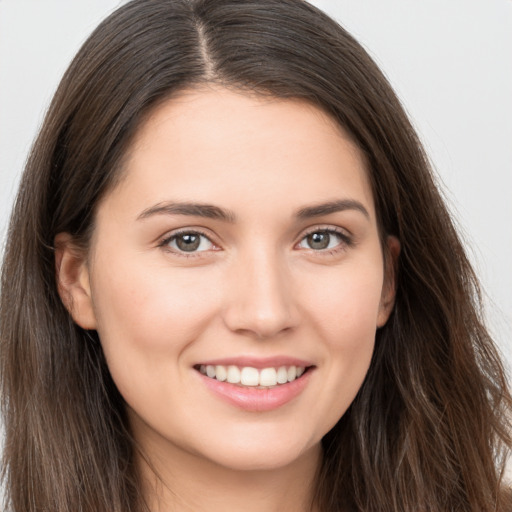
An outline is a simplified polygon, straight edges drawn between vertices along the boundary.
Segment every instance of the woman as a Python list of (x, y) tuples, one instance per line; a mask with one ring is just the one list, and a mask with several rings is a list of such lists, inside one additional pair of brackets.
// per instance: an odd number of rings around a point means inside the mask
[(61, 82), (26, 168), (10, 226), (1, 287), (2, 390), (6, 435), (3, 460), (8, 511), (247, 510), (384, 511), (508, 510), (500, 474), (510, 447), (510, 396), (501, 362), (479, 315), (478, 284), (435, 185), (417, 137), (388, 83), (361, 47), (338, 25), (308, 4), (292, 0), (234, 1), (134, 0), (106, 19), (83, 46)]

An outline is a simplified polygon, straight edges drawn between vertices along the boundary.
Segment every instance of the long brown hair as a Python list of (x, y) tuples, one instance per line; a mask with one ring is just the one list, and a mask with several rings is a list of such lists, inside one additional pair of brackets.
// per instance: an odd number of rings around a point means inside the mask
[(322, 511), (485, 512), (506, 509), (501, 473), (511, 445), (510, 414), (512, 401), (499, 355), (481, 320), (479, 286), (437, 187), (420, 143), (390, 85), (364, 50), (346, 31), (317, 9), (300, 0), (133, 0), (106, 19), (86, 41), (61, 81), (28, 161), (12, 215), (2, 271), (0, 313), (1, 386), (5, 433), (3, 468), (5, 508), (14, 512), (137, 512), (145, 509), (135, 462), (135, 446), (126, 419), (123, 400), (110, 377), (96, 332), (83, 330), (74, 323), (57, 294), (53, 244), (56, 233), (67, 232), (86, 248), (99, 199), (116, 185), (129, 144), (142, 119), (159, 103), (181, 90), (207, 81), (272, 97), (304, 99), (328, 112), (352, 137), (366, 157), (382, 237), (392, 233), (401, 240), (396, 305), (389, 322), (377, 332), (374, 355), (366, 380), (348, 411), (323, 440), (324, 456), (316, 487), (315, 502)]

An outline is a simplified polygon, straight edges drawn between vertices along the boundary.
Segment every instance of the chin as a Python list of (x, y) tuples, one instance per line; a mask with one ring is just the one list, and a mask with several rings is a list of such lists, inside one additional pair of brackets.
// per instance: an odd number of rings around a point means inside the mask
[(228, 446), (220, 447), (217, 445), (216, 450), (202, 455), (207, 457), (217, 465), (236, 471), (270, 471), (279, 469), (312, 459), (316, 461), (321, 451), (320, 442), (310, 445), (304, 445), (304, 443), (292, 443), (290, 439), (283, 434), (276, 442), (256, 443), (233, 443)]

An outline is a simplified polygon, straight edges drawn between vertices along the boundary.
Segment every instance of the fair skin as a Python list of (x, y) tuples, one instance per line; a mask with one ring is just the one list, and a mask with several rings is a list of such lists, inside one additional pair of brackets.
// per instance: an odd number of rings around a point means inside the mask
[[(129, 153), (121, 182), (100, 201), (90, 247), (86, 256), (76, 249), (67, 233), (57, 236), (57, 270), (61, 297), (80, 327), (98, 331), (111, 374), (125, 401), (134, 436), (159, 477), (141, 460), (148, 501), (154, 511), (308, 511), (313, 480), (321, 458), (321, 439), (346, 411), (361, 385), (370, 363), (376, 330), (387, 322), (394, 300), (393, 261), (400, 251), (396, 238), (388, 237), (385, 246), (391, 257), (384, 261), (371, 190), (362, 154), (338, 126), (319, 109), (298, 100), (265, 99), (214, 87), (189, 90), (159, 106), (140, 128)], [(234, 366), (250, 380), (230, 384), (222, 373)], [(286, 383), (275, 382), (284, 369)], [(191, 203), (212, 207), (190, 207)]]

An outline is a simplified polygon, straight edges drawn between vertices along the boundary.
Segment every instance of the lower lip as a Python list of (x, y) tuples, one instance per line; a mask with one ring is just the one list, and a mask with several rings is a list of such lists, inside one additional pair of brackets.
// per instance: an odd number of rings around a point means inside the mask
[(310, 377), (313, 372), (313, 368), (309, 368), (301, 377), (291, 382), (271, 388), (257, 388), (245, 387), (216, 380), (203, 375), (198, 372), (204, 383), (214, 394), (235, 407), (248, 411), (255, 412), (261, 412), (274, 410), (288, 403), (298, 396), (305, 388), (309, 381)]

